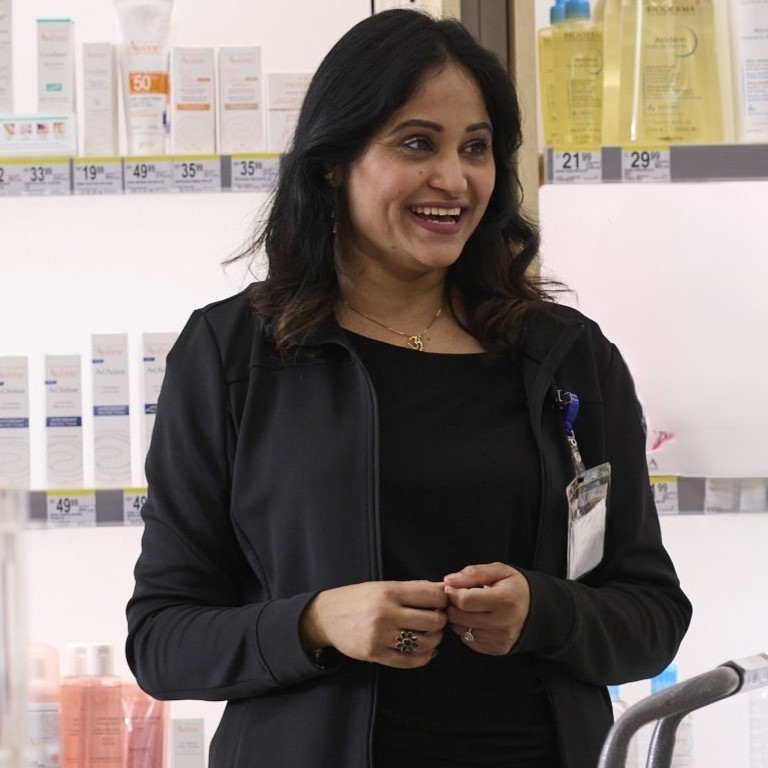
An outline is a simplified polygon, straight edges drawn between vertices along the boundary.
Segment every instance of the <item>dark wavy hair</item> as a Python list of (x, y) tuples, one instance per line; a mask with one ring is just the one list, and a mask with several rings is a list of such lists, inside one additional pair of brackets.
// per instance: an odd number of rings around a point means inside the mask
[(493, 151), (497, 179), (485, 213), (458, 260), (447, 270), (446, 299), (449, 303), (455, 287), (463, 297), (467, 330), (489, 349), (508, 350), (524, 310), (533, 303), (551, 299), (538, 279), (528, 271), (540, 248), (538, 230), (522, 211), (522, 191), (515, 167), (516, 153), (521, 144), (521, 119), (515, 89), (498, 58), (479, 44), (459, 21), (436, 19), (417, 11), (399, 9), (378, 13), (358, 23), (335, 44), (317, 69), (304, 99), (291, 147), (284, 156), (265, 223), (256, 231), (252, 240), (233, 260), (256, 257), (263, 248), (269, 265), (266, 279), (251, 286), (250, 302), (255, 312), (271, 320), (279, 351), (298, 351), (308, 331), (330, 317), (340, 294), (333, 249), (333, 219), (338, 193), (324, 176), (332, 165), (347, 165), (359, 157), (375, 134), (410, 98), (427, 72), (455, 62), (470, 72), (481, 89), (493, 128)]

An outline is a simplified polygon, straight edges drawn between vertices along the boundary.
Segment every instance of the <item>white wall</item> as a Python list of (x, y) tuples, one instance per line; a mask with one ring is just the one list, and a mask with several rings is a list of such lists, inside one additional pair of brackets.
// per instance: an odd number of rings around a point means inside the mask
[[(0, 200), (0, 313), (0, 354), (29, 354), (33, 386), (33, 420), (42, 419), (42, 354), (79, 352), (87, 361), (91, 332), (128, 332), (135, 360), (141, 331), (178, 330), (191, 309), (238, 290), (248, 279), (238, 267), (223, 273), (219, 262), (244, 240), (263, 197), (223, 193), (218, 195), (105, 197)], [(642, 293), (666, 266), (677, 264), (681, 254), (701, 253), (696, 269), (726, 272), (735, 253), (761, 253), (764, 239), (758, 232), (768, 184), (723, 184), (631, 190), (617, 187), (544, 188), (541, 198), (545, 267), (556, 271), (580, 292), (583, 310), (597, 318), (626, 354), (643, 390), (646, 377), (658, 377), (633, 342), (622, 291), (640, 297), (639, 310), (653, 320), (657, 308)], [(678, 660), (682, 677), (692, 676), (732, 657), (768, 650), (768, 624), (764, 592), (768, 516), (762, 515), (664, 517), (664, 536), (695, 606), (695, 618)], [(25, 536), (29, 571), (28, 600), (31, 637), (61, 646), (71, 640), (105, 639), (120, 648), (124, 640), (124, 604), (132, 588), (131, 570), (139, 549), (140, 529), (32, 530)], [(333, 40), (369, 11), (367, 0), (257, 2), (176, 0), (176, 43), (181, 44), (263, 44), (265, 71), (312, 70)], [(109, 0), (17, 0), (15, 6), (17, 103), (19, 110), (34, 110), (34, 17), (73, 16), (81, 42), (118, 38), (117, 25)], [(746, 723), (742, 696), (699, 714), (696, 738), (698, 768), (746, 764)], [(733, 316), (750, 281), (735, 281), (707, 310), (720, 321)], [(206, 717), (209, 737), (221, 707), (192, 701), (174, 705), (174, 717)], [(589, 290), (595, 276), (612, 271), (618, 282), (604, 307)], [(654, 264), (641, 286), (622, 280), (622, 264)], [(685, 290), (675, 297), (683, 314), (702, 305)], [(42, 445), (35, 445), (33, 485), (42, 485)], [(741, 375), (738, 369), (720, 383), (726, 399)], [(646, 694), (640, 683), (626, 688), (630, 700)], [(601, 268), (583, 267), (582, 259), (594, 254)], [(749, 333), (759, 356), (761, 326)], [(689, 371), (689, 360), (681, 355), (675, 371)], [(134, 458), (134, 477), (141, 476), (138, 446)], [(537, 0), (537, 15), (544, 19), (547, 3)], [(675, 226), (684, 211), (691, 211), (681, 229)], [(761, 380), (753, 383), (757, 407)], [(119, 672), (128, 673), (121, 657)]]

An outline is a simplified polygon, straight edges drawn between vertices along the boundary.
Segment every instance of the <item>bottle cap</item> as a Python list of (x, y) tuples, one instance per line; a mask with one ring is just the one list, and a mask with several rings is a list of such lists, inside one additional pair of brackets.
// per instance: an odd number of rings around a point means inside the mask
[(677, 670), (676, 666), (673, 664), (659, 674), (651, 679), (651, 692), (655, 693), (677, 683), (678, 679)]
[(572, 19), (591, 19), (591, 12), (589, 0), (566, 0), (565, 5), (565, 18), (569, 20)]
[(557, 0), (550, 9), (550, 24), (556, 24), (565, 20), (565, 0)]
[(67, 667), (69, 676), (113, 676), (113, 650), (111, 645), (106, 643), (69, 643), (67, 647)]

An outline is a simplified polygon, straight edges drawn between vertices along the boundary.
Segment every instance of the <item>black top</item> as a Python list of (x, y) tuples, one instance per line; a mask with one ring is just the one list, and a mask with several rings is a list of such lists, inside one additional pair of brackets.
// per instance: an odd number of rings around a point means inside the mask
[[(347, 332), (373, 382), (379, 410), (380, 432), (380, 496), (384, 579), (438, 579), (467, 565), (499, 561), (527, 569), (532, 563), (539, 503), (539, 460), (529, 425), (519, 366), (490, 354), (423, 354)], [(493, 657), (472, 651), (448, 627), (436, 657), (426, 666), (415, 671), (381, 667), (374, 748), (374, 768), (502, 765), (507, 767), (550, 768), (555, 764), (552, 716), (538, 673), (527, 654)]]

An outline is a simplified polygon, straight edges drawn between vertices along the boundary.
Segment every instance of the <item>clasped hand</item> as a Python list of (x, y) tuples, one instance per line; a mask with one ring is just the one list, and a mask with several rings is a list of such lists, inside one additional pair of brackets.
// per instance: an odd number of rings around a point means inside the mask
[[(470, 650), (491, 655), (505, 655), (510, 651), (521, 633), (530, 605), (530, 594), (527, 581), (518, 570), (500, 563), (467, 566), (460, 572), (447, 575), (442, 582), (418, 581), (366, 582), (323, 591), (307, 606), (301, 621), (302, 644), (308, 649), (331, 645), (347, 657), (404, 669), (424, 666), (432, 659), (447, 627), (461, 637), (471, 627), (474, 641), (465, 643)], [(414, 633), (416, 640), (415, 646), (406, 654), (397, 649), (398, 638), (403, 631)]]

